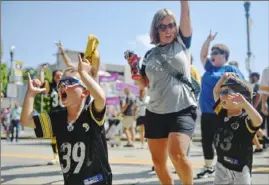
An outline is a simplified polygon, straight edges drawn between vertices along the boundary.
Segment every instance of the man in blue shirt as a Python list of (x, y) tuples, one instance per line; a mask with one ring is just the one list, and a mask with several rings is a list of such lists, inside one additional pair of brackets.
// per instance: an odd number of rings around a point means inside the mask
[(198, 179), (199, 178), (207, 177), (214, 174), (214, 170), (213, 165), (214, 154), (213, 143), (214, 133), (216, 129), (216, 121), (217, 117), (213, 109), (215, 103), (213, 95), (213, 90), (216, 84), (225, 72), (233, 72), (237, 74), (241, 78), (243, 78), (242, 74), (239, 69), (235, 67), (230, 65), (226, 65), (229, 58), (230, 53), (229, 49), (226, 45), (222, 44), (218, 44), (214, 45), (211, 49), (210, 57), (208, 57), (210, 43), (214, 40), (217, 34), (213, 35), (210, 31), (210, 33), (203, 45), (201, 51), (200, 57), (205, 70), (205, 72), (202, 78), (201, 85), (201, 92), (199, 100), (201, 111), (202, 112), (201, 119), (201, 124), (202, 144), (205, 162), (205, 166), (201, 172), (197, 174)]
[(12, 134), (11, 138), (11, 142), (13, 141), (14, 137), (14, 130), (16, 127), (16, 142), (18, 141), (19, 135), (19, 129), (20, 121), (21, 111), (21, 107), (17, 104), (19, 103), (15, 103), (14, 107), (11, 111), (11, 136)]

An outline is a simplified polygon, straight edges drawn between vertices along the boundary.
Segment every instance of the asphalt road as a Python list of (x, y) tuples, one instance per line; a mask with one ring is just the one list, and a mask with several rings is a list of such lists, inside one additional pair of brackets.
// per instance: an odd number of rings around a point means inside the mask
[[(55, 165), (47, 165), (47, 163), (52, 157), (52, 150), (49, 144), (50, 140), (21, 140), (17, 143), (9, 143), (2, 139), (1, 144), (1, 177), (5, 180), (0, 183), (4, 185), (9, 184), (41, 184), (45, 185), (54, 184), (63, 184), (63, 178), (59, 164)], [(113, 173), (113, 184), (160, 184), (154, 171), (151, 171), (152, 163), (148, 149), (139, 149), (140, 144), (136, 143), (137, 148), (127, 148), (119, 147), (113, 148), (109, 147), (109, 155)], [(261, 154), (254, 154), (253, 175), (252, 180), (254, 184), (269, 184), (269, 149)], [(190, 155), (194, 171), (195, 176), (203, 165), (203, 161), (202, 150), (199, 142), (192, 143), (191, 157)], [(195, 184), (213, 184), (213, 178), (208, 178), (206, 179), (194, 179)], [(176, 174), (173, 174), (176, 184), (181, 184)], [(169, 162), (172, 171), (173, 169), (171, 163)]]

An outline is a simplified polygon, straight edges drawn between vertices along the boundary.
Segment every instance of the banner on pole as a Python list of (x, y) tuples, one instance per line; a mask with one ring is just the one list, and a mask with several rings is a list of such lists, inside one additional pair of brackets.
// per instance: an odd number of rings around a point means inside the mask
[(23, 66), (24, 62), (22, 61), (14, 61), (14, 76), (23, 76)]

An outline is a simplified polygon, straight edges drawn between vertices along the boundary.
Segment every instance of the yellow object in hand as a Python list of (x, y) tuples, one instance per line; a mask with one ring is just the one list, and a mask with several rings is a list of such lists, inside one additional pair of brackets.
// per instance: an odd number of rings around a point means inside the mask
[(94, 77), (98, 75), (97, 74), (99, 69), (100, 61), (99, 50), (98, 52), (97, 48), (99, 44), (99, 41), (96, 36), (95, 37), (92, 33), (90, 36), (89, 34), (87, 46), (85, 51), (84, 56), (91, 64), (93, 68), (92, 74)]
[(84, 55), (85, 58), (89, 60), (92, 65), (92, 61), (93, 63), (95, 56), (96, 58), (96, 53), (98, 45), (99, 45), (99, 41), (96, 36), (95, 36), (91, 34), (88, 38), (88, 41), (86, 49)]

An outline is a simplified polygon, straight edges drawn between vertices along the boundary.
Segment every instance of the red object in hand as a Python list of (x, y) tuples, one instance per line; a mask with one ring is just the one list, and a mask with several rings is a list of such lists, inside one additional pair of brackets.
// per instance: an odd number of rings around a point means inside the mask
[(140, 57), (138, 55), (131, 51), (128, 50), (124, 52), (124, 56), (131, 68), (132, 78), (132, 79), (136, 80), (141, 78), (139, 66)]

